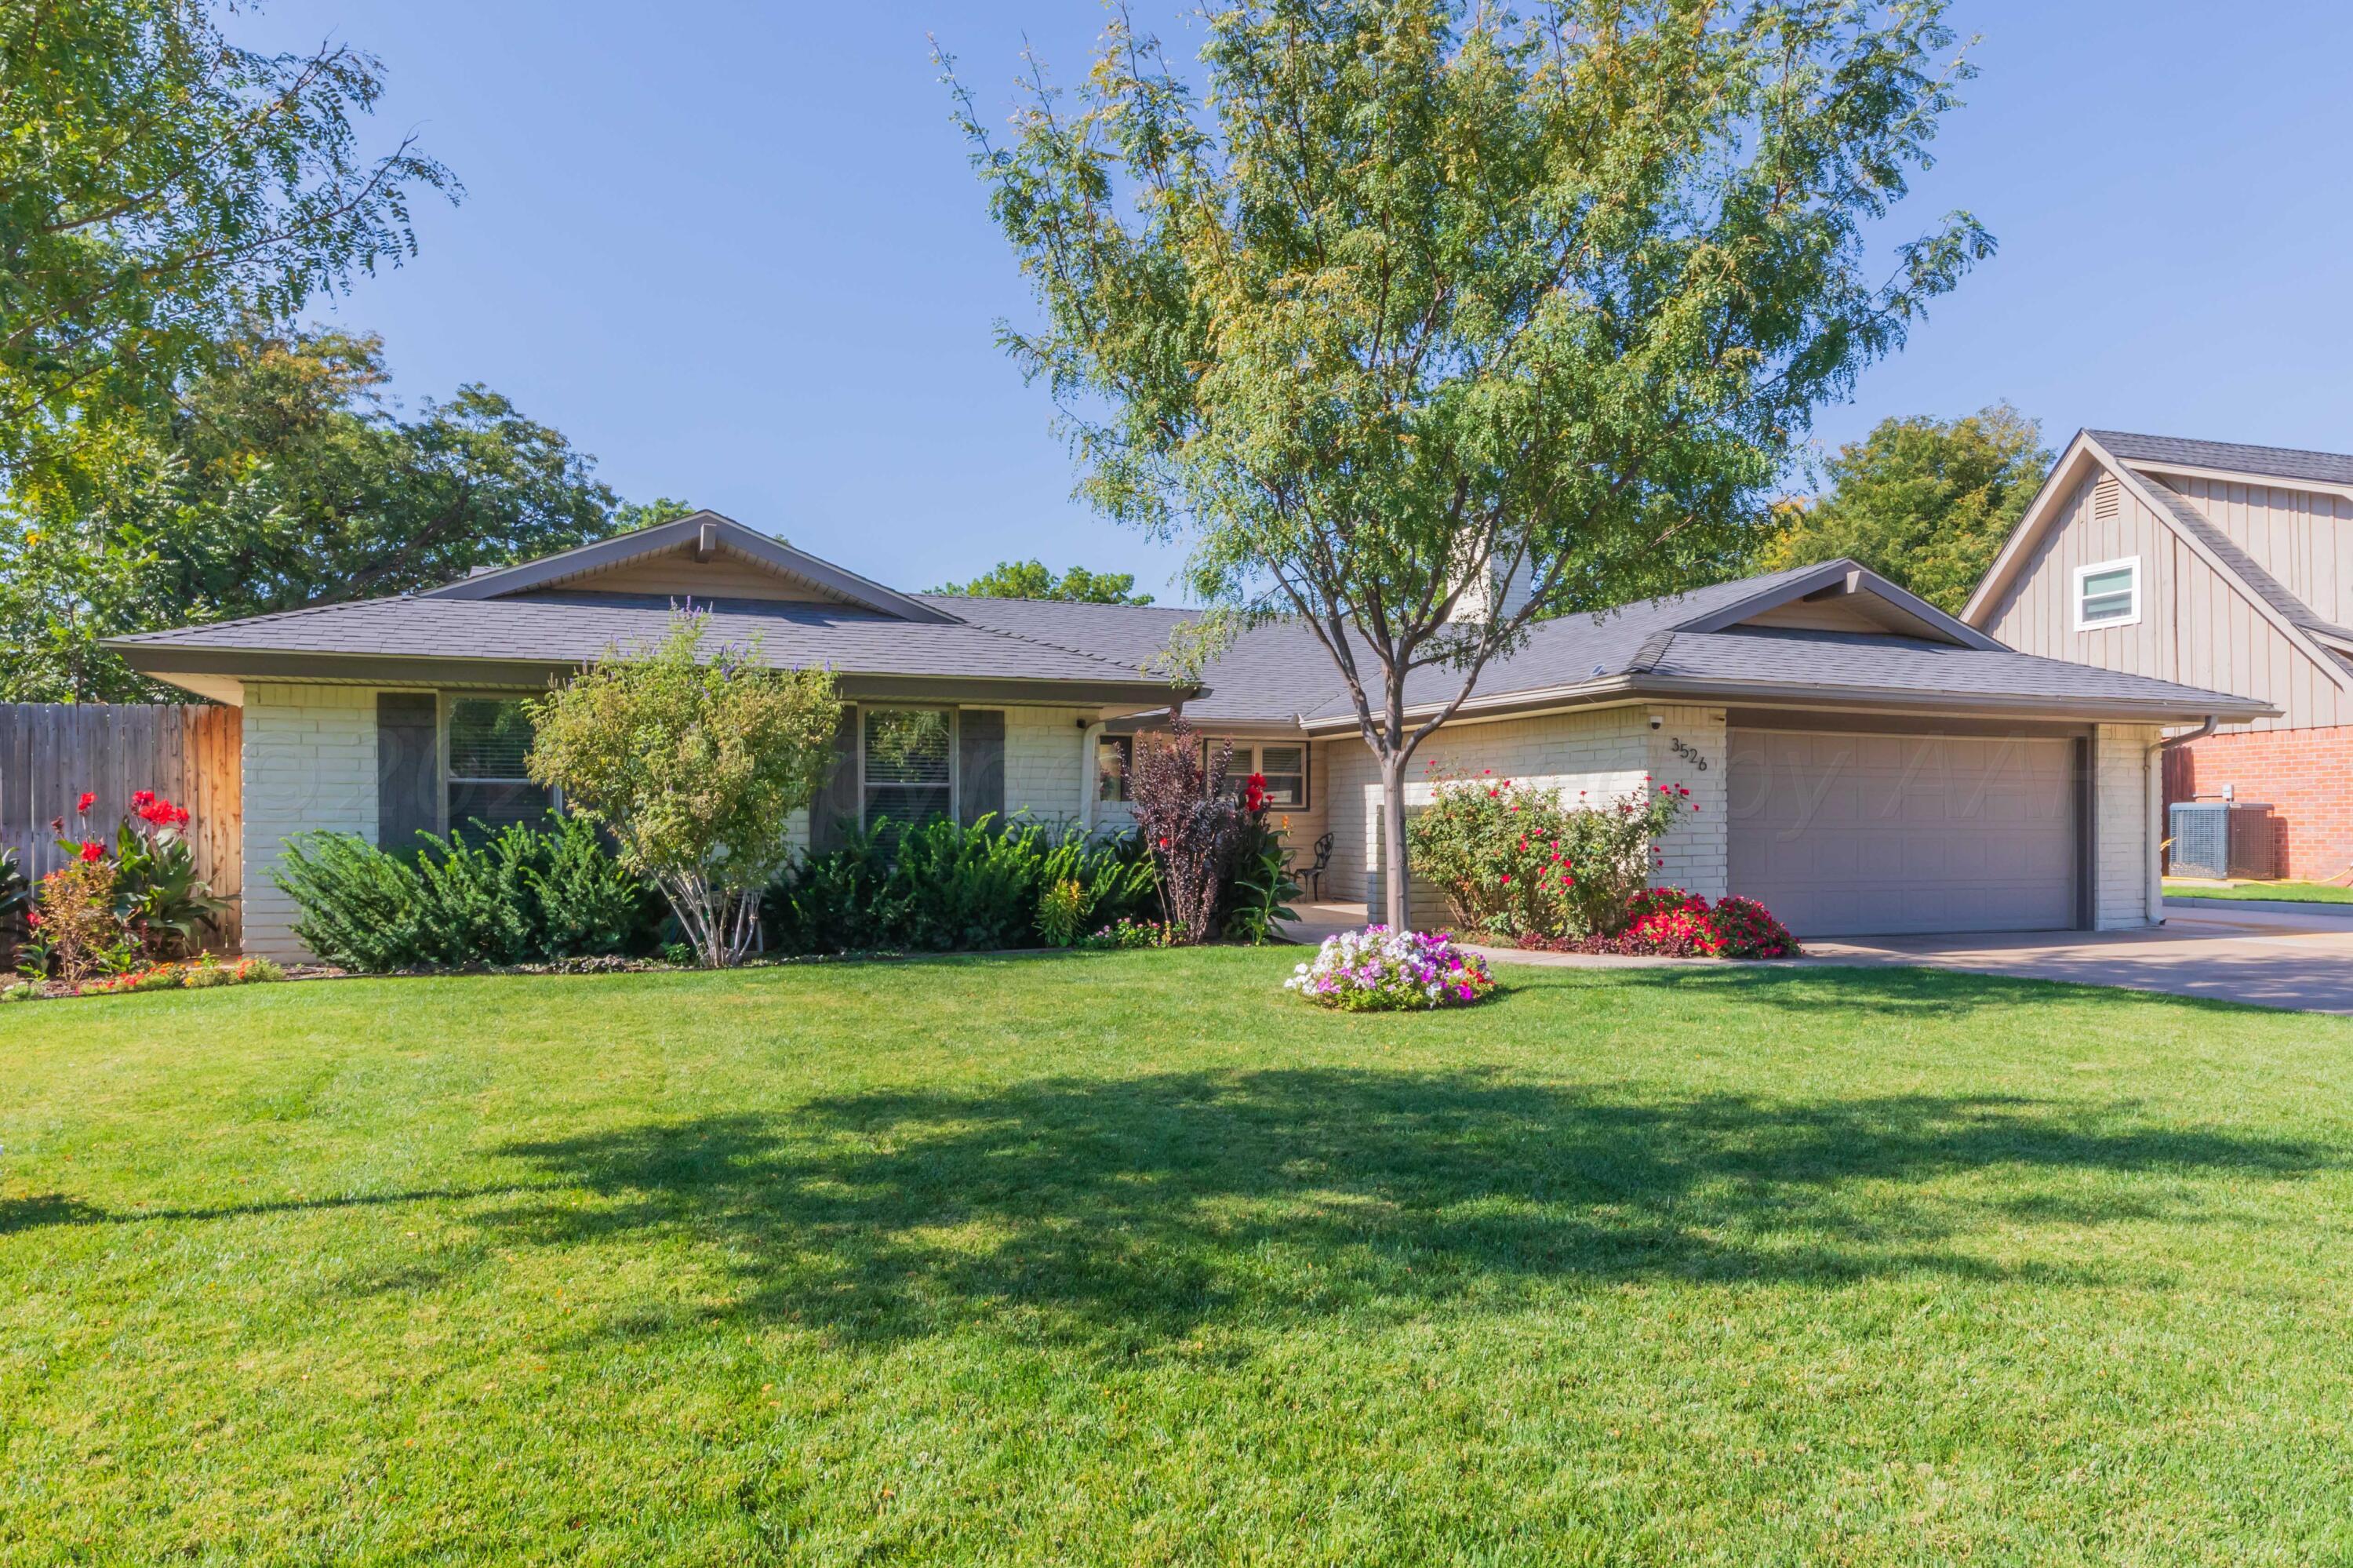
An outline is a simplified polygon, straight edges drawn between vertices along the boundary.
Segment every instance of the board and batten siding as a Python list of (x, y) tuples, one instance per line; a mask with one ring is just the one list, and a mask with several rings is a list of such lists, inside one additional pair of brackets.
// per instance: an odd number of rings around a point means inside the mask
[[(2244, 591), (2213, 568), (2126, 486), (2118, 482), (2114, 516), (2097, 516), (2093, 499), (2101, 476), (2096, 470), (2078, 485), (1985, 621), (1988, 632), (2018, 651), (2263, 700), (2282, 709), (2284, 716), (2227, 728), (2297, 728), (2353, 723), (2353, 697), (2269, 620)], [(2132, 557), (2142, 561), (2141, 618), (2135, 625), (2074, 629), (2073, 595), (2076, 567)]]
[(2304, 490), (2182, 475), (2163, 475), (2162, 480), (2293, 594), (2322, 618), (2341, 626), (2353, 626), (2353, 500)]

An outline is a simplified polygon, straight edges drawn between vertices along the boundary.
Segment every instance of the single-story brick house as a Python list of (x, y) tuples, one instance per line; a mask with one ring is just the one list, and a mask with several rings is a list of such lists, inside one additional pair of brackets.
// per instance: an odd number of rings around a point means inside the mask
[(2254, 697), (2272, 712), (2234, 721), (2222, 715), (2219, 732), (2168, 753), (2167, 800), (2228, 798), (2274, 806), (2285, 875), (2330, 878), (2353, 868), (2353, 456), (2088, 429), (2070, 441), (1964, 611), (1962, 619), (2021, 652)]
[[(709, 647), (758, 643), (772, 664), (831, 668), (849, 703), (835, 777), (800, 832), (823, 843), (834, 823), (881, 814), (1027, 812), (1091, 830), (1125, 822), (1118, 759), (1175, 707), (1264, 775), (1299, 846), (1332, 835), (1326, 898), (1379, 898), (1378, 780), (1329, 658), (1303, 627), (1276, 623), (1252, 631), (1182, 687), (1150, 669), (1187, 612), (1165, 609), (941, 597), (897, 592), (714, 514), (704, 514), (425, 592), (120, 639), (111, 643), (144, 673), (243, 708), (248, 948), (295, 953), (290, 908), (268, 874), (290, 834), (334, 829), (406, 846), (417, 830), (538, 814), (548, 802), (523, 776), (520, 701), (612, 648), (655, 641), (681, 603), (710, 613)], [(2264, 703), (2013, 651), (1851, 562), (1840, 560), (1539, 626), (1423, 750), (1439, 772), (1493, 770), (1603, 799), (1656, 779), (1688, 787), (1698, 808), (1662, 843), (1664, 883), (1762, 897), (1803, 934), (2126, 927), (2160, 917), (2155, 882), (2158, 754), (2167, 726), (2262, 718)], [(1432, 671), (1410, 700), (1436, 704), (1447, 676)]]

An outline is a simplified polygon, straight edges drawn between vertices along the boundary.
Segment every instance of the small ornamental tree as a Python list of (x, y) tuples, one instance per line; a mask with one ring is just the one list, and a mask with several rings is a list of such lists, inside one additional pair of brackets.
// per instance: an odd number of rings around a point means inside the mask
[(788, 818), (809, 806), (833, 763), (832, 741), (842, 708), (828, 672), (772, 669), (759, 662), (757, 643), (702, 658), (705, 617), (680, 616), (660, 645), (633, 655), (614, 650), (584, 674), (532, 705), (535, 735), (527, 767), (533, 779), (562, 790), (565, 806), (611, 831), (621, 863), (659, 886), (703, 965), (716, 968), (740, 962), (756, 937), (759, 896), (789, 856)]

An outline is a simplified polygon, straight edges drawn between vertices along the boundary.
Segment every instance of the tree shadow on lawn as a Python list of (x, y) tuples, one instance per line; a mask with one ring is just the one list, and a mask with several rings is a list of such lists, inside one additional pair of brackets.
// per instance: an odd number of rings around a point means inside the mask
[[(2057, 1212), (2080, 1225), (2198, 1216), (2178, 1179), (2218, 1171), (2306, 1176), (2326, 1162), (2306, 1144), (2137, 1123), (2130, 1104), (2091, 1107), (2002, 1097), (1901, 1097), (1791, 1105), (1732, 1095), (1641, 1102), (1484, 1075), (1314, 1069), (1050, 1079), (988, 1090), (874, 1093), (824, 1099), (786, 1117), (716, 1115), (504, 1148), (566, 1201), (527, 1200), (475, 1216), (501, 1245), (714, 1244), (707, 1256), (734, 1277), (726, 1316), (800, 1324), (849, 1341), (894, 1341), (994, 1319), (1020, 1331), (1131, 1353), (1219, 1322), (1303, 1320), (1338, 1310), (1400, 1319), (1435, 1309), (1510, 1308), (1536, 1293), (1644, 1280), (1840, 1283), (1903, 1274), (2094, 1282), (2111, 1277), (2081, 1258), (1998, 1260), (1979, 1238)], [(2121, 1180), (2142, 1172), (2176, 1178), (2164, 1188)]]

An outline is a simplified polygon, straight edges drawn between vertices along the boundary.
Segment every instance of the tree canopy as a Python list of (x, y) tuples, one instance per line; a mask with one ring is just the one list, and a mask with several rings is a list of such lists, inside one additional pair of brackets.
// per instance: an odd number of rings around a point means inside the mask
[(1108, 604), (1150, 605), (1154, 597), (1132, 592), (1136, 578), (1130, 573), (1097, 573), (1076, 565), (1059, 576), (1035, 558), (1022, 562), (999, 562), (992, 570), (966, 582), (944, 584), (930, 591), (955, 596), (1058, 600)]
[(1763, 555), (1767, 567), (1791, 566), (1849, 556), (1949, 612), (1958, 614), (2035, 494), (2052, 460), (2037, 423), (2004, 402), (1949, 422), (1926, 417), (1887, 418), (1862, 441), (1846, 444), (1821, 466), (1830, 489), (1818, 501), (1800, 506)]
[(311, 298), (414, 252), (408, 201), (419, 190), (458, 195), (454, 176), (406, 139), (379, 153), (366, 152), (356, 122), (373, 110), (384, 88), (376, 61), (349, 46), (331, 45), (307, 55), (264, 56), (230, 46), (216, 23), (216, 0), (7, 0), (0, 5), (0, 465), (15, 466), (49, 445), (74, 445), (116, 408), (156, 407), (247, 320), (290, 321)]
[[(1842, 395), (1993, 242), (1966, 212), (1947, 216), (1880, 261), (1872, 230), (1905, 192), (1964, 75), (1939, 4), (1552, 0), (1525, 9), (1462, 0), (1227, 0), (1206, 6), (1199, 93), (1121, 11), (1081, 87), (1059, 93), (1034, 65), (1008, 136), (989, 131), (961, 86), (955, 98), (993, 212), (1035, 290), (1041, 319), (1003, 333), (1026, 373), (1048, 381), (1082, 466), (1082, 491), (1111, 516), (1188, 544), (1194, 589), (1237, 620), (1287, 613), (1312, 626), (1336, 664), (1385, 779), (1386, 866), (1401, 864), (1404, 761), (1537, 616), (1606, 606), (1727, 576), (1751, 554), (1771, 484), (1821, 401)], [(1407, 709), (1407, 680), (1433, 665), (1455, 671), (1443, 699)], [(1404, 877), (1388, 876), (1390, 920), (1402, 921)]]
[(593, 472), (593, 460), (494, 391), (475, 384), (405, 413), (390, 400), (380, 339), (343, 332), (258, 332), (219, 345), (158, 417), (111, 420), (69, 463), (20, 473), (0, 503), (0, 632), (24, 654), (0, 670), (0, 695), (14, 700), (131, 700), (151, 694), (149, 685), (96, 643), (105, 636), (420, 588), (686, 513), (677, 501), (626, 507)]

